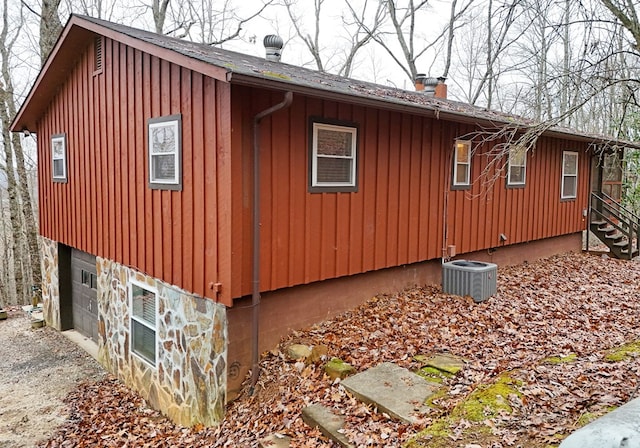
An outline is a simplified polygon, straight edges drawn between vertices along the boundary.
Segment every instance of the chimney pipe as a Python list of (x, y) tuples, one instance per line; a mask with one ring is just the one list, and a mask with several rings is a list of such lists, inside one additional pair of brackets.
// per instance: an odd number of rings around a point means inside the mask
[(434, 96), (437, 98), (447, 99), (447, 86), (445, 82), (447, 78), (443, 77), (438, 77), (437, 79), (437, 83), (435, 87)]
[(283, 39), (279, 36), (275, 35), (268, 35), (264, 37), (263, 42), (266, 52), (266, 59), (270, 61), (279, 62), (281, 57), (283, 45), (284, 45)]

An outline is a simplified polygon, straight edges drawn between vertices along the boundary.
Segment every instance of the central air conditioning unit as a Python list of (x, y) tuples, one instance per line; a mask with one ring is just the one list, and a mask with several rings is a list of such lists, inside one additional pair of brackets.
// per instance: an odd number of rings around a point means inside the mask
[(449, 262), (443, 264), (442, 281), (442, 289), (443, 293), (461, 296), (470, 296), (478, 303), (483, 301), (496, 293), (497, 287), (496, 281), (497, 273), (497, 265), (493, 263), (463, 260), (458, 260)]

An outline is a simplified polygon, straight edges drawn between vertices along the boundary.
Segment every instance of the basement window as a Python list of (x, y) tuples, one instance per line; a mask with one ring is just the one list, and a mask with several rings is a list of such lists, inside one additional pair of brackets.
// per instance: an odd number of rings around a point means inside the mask
[(468, 187), (470, 184), (471, 151), (471, 141), (456, 140), (454, 148), (453, 184), (454, 187)]
[(311, 118), (310, 123), (311, 133), (310, 137), (309, 178), (309, 192), (357, 192), (357, 147), (358, 129), (356, 124), (345, 122)]
[(509, 147), (507, 185), (510, 186), (524, 186), (526, 182), (526, 170), (527, 154), (526, 149), (520, 146)]
[(129, 289), (130, 297), (131, 316), (130, 321), (130, 351), (152, 366), (156, 365), (157, 352), (156, 335), (156, 328), (157, 292), (147, 285), (131, 281)]
[(181, 129), (181, 114), (148, 119), (148, 148), (149, 170), (149, 187), (153, 189), (182, 190)]
[(561, 199), (573, 199), (577, 197), (577, 186), (578, 164), (578, 152), (564, 151), (563, 153), (562, 176), (561, 195)]
[(68, 179), (67, 174), (67, 149), (66, 134), (57, 134), (52, 136), (51, 142), (52, 164), (52, 178), (54, 182), (61, 182), (66, 183)]

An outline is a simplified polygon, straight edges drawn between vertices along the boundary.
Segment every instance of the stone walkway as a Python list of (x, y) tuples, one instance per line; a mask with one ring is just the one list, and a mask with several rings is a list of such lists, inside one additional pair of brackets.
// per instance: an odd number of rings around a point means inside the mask
[[(424, 367), (424, 376), (419, 375), (392, 363), (384, 363), (342, 380), (341, 385), (357, 399), (365, 403), (373, 405), (376, 410), (385, 414), (394, 419), (409, 423), (415, 422), (429, 412), (428, 401), (440, 388), (438, 375), (446, 376), (456, 374), (464, 366), (464, 360), (449, 354), (437, 354), (431, 357), (423, 356), (415, 357)], [(302, 418), (310, 427), (316, 427), (328, 438), (345, 448), (354, 448), (343, 434), (344, 418), (340, 413), (340, 409), (332, 409), (318, 402), (303, 409)], [(273, 434), (259, 441), (262, 448), (289, 448), (290, 438), (279, 434)]]

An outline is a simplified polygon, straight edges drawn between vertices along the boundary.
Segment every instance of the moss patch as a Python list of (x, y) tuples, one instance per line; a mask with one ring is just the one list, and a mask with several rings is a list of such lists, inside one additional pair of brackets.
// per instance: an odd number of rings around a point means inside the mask
[(611, 349), (605, 357), (606, 360), (610, 362), (616, 362), (631, 358), (640, 355), (640, 341), (634, 341), (623, 345), (617, 348)]
[(416, 372), (418, 375), (424, 378), (428, 381), (439, 384), (441, 384), (445, 378), (449, 378), (453, 377), (453, 375), (435, 368), (431, 367), (423, 367)]
[(349, 364), (338, 358), (333, 357), (324, 367), (325, 371), (329, 377), (333, 380), (339, 377), (339, 378), (343, 379), (350, 375), (355, 374), (355, 369)]
[(464, 367), (465, 361), (460, 357), (447, 353), (439, 353), (428, 357), (424, 355), (417, 355), (412, 358), (424, 367), (431, 367), (443, 372), (450, 374), (452, 376), (457, 374)]
[(582, 427), (590, 423), (603, 415), (608, 413), (612, 411), (618, 407), (615, 406), (611, 406), (601, 409), (596, 412), (585, 412), (581, 414), (576, 424), (578, 428)]
[(286, 80), (291, 80), (291, 78), (289, 76), (282, 74), (270, 71), (262, 71), (261, 73), (265, 76), (273, 78), (281, 79)]
[(436, 448), (448, 448), (451, 444), (451, 439), (449, 436), (451, 433), (451, 422), (449, 418), (443, 418), (435, 421), (425, 429), (417, 434), (404, 444), (404, 448), (419, 448), (423, 447)]
[[(480, 436), (491, 436), (491, 430), (489, 426), (482, 424), (486, 419), (495, 417), (502, 413), (511, 413), (513, 410), (508, 401), (509, 396), (513, 394), (521, 397), (522, 395), (517, 388), (522, 383), (511, 377), (506, 373), (501, 375), (492, 383), (480, 386), (463, 401), (455, 407), (451, 414), (435, 420), (430, 425), (407, 442), (403, 447), (408, 448), (419, 448), (423, 447), (436, 448), (451, 448), (451, 428), (455, 428), (461, 420), (467, 420), (473, 424), (465, 429), (462, 435), (463, 439), (475, 440)], [(446, 389), (442, 388), (431, 400), (433, 400), (446, 395)], [(433, 407), (431, 403), (426, 403)]]
[(425, 403), (428, 407), (433, 408), (439, 408), (440, 406), (434, 402), (448, 395), (448, 388), (446, 387), (442, 387), (436, 391), (425, 400)]
[(559, 364), (570, 363), (576, 361), (577, 357), (577, 355), (573, 353), (571, 353), (565, 356), (555, 356), (546, 358), (542, 361), (545, 363), (552, 364)]
[(513, 410), (508, 400), (510, 395), (514, 394), (521, 398), (522, 394), (517, 390), (517, 386), (521, 384), (518, 380), (513, 379), (506, 373), (499, 376), (493, 383), (486, 385), (481, 385), (453, 410), (453, 415), (460, 417), (473, 422), (480, 422), (486, 419), (495, 417), (501, 413), (505, 413), (510, 414)]

